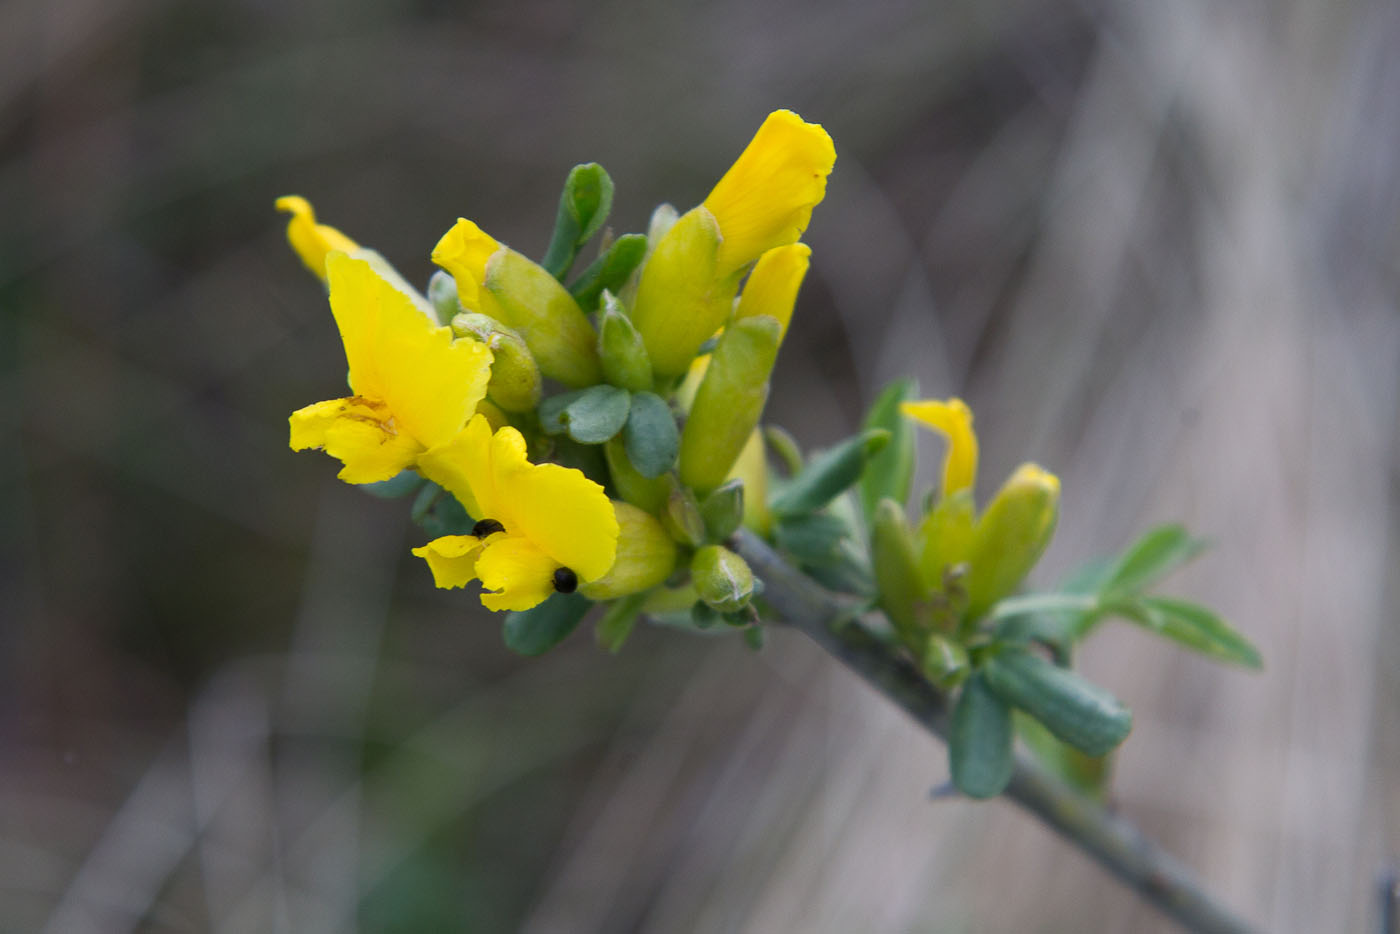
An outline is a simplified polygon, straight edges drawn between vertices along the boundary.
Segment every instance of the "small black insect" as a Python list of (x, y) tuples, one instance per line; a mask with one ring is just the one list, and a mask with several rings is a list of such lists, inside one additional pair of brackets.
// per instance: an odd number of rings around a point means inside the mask
[(578, 583), (578, 578), (574, 571), (566, 567), (560, 567), (554, 572), (553, 579), (555, 590), (561, 593), (573, 593), (577, 589)]
[(483, 539), (495, 533), (504, 531), (504, 526), (498, 520), (492, 519), (482, 519), (475, 524), (472, 529), (470, 534), (475, 537)]

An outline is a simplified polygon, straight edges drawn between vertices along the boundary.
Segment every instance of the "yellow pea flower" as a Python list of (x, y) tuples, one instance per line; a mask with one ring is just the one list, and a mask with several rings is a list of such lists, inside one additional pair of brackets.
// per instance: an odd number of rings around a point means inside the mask
[(282, 196), (275, 201), (275, 209), (292, 214), (288, 224), (287, 235), (290, 244), (308, 268), (323, 281), (327, 279), (326, 260), (329, 253), (333, 251), (352, 253), (360, 247), (353, 240), (335, 228), (316, 222), (314, 210), (309, 202), (301, 196)]
[(424, 471), (457, 496), (478, 521), (474, 534), (443, 536), (412, 552), (427, 561), (437, 586), (452, 589), (479, 578), (483, 585), (482, 604), (492, 610), (525, 610), (539, 604), (556, 591), (570, 592), (607, 574), (616, 559), (620, 523), (602, 487), (575, 469), (553, 464), (532, 464), (527, 460), (525, 439), (512, 426), (493, 431), (484, 416), (476, 416), (455, 440), (422, 456)]
[(482, 313), (520, 333), (543, 374), (575, 389), (594, 384), (601, 380), (596, 333), (574, 298), (547, 270), (491, 237), (471, 221), (460, 218), (432, 250), (432, 261), (453, 275), (461, 303), (467, 310)]
[(974, 486), (978, 459), (978, 443), (973, 427), (973, 414), (960, 398), (951, 398), (945, 401), (931, 400), (901, 403), (901, 412), (944, 435), (949, 442), (944, 464), (942, 496), (946, 498), (963, 489), (971, 490)]
[(352, 396), (313, 404), (290, 416), (290, 445), (293, 450), (322, 449), (345, 464), (338, 476), (348, 483), (369, 483), (387, 479), (407, 468), (417, 466), (423, 452), (446, 444), (460, 433), (484, 396), (490, 376), (491, 353), (485, 345), (472, 341), (454, 341), (451, 328), (434, 326), (407, 295), (381, 276), (369, 261), (332, 250), (324, 261), (331, 306), (346, 352)]
[(824, 198), (827, 178), (837, 157), (830, 137), (820, 125), (808, 123), (792, 111), (778, 110), (769, 115), (738, 159), (705, 199), (704, 206), (716, 219), (722, 238), (717, 267), (722, 276), (744, 267), (772, 248), (797, 241), (808, 226), (813, 208)]
[[(654, 245), (640, 275), (631, 320), (641, 334), (657, 375), (668, 378), (683, 375), (700, 345), (728, 319), (743, 271), (767, 252), (796, 242), (805, 230), (815, 205), (824, 197), (826, 180), (835, 162), (835, 151), (829, 135), (820, 125), (807, 123), (789, 110), (771, 113), (742, 154), (700, 205), (680, 217)], [(785, 261), (796, 262), (796, 255), (786, 255)]]

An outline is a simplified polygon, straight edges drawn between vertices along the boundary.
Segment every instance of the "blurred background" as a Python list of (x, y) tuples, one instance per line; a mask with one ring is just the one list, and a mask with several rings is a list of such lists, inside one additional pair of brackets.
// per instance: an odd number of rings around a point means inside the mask
[(597, 651), (586, 629), (542, 660), (512, 658), (474, 598), (432, 589), (402, 503), (375, 500), (337, 482), (333, 460), (287, 450), (286, 414), (342, 386), (344, 359), (321, 289), (287, 248), (272, 199), (291, 192), (423, 283), (433, 242), (461, 214), (530, 255), (543, 253), (565, 171), (595, 159), (618, 181), (614, 228), (639, 231), (656, 202), (698, 203), (771, 108), (788, 107), (829, 128), (840, 159), (808, 235), (815, 259), (781, 363), (769, 414), (813, 447), (842, 437), (888, 378), (915, 374), (927, 395), (963, 393), (978, 414), (986, 491), (1027, 458), (1063, 476), (1064, 512), (1041, 582), (1163, 520), (1182, 519), (1217, 545), (1170, 590), (1220, 608), (1265, 654), (1262, 674), (1224, 669), (1115, 623), (1090, 642), (1080, 665), (1134, 707), (1137, 725), (1118, 762), (1114, 803), (1198, 871), (1229, 905), (1268, 930), (1376, 930), (1378, 876), (1400, 856), (1400, 648), (1396, 620), (1400, 418), (1400, 6), (1380, 0), (1323, 3), (1101, 2), (633, 3), (221, 0), (9, 0), (0, 10), (0, 931), (339, 931), (714, 932), (1168, 931), (1166, 922), (1010, 804), (928, 799), (947, 774), (943, 748), (796, 633), (774, 631), (765, 651), (643, 627), (617, 658)]

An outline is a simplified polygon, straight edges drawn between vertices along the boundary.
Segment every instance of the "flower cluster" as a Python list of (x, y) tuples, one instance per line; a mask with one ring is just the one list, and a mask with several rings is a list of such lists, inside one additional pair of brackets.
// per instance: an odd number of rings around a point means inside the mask
[[(443, 534), (416, 549), (441, 588), (481, 581), (483, 605), (494, 610), (530, 610), (558, 593), (617, 599), (651, 591), (668, 578), (682, 555), (711, 571), (697, 575), (693, 594), (717, 592), (714, 578), (743, 562), (720, 545), (745, 510), (737, 485), (716, 496), (755, 435), (772, 368), (808, 264), (809, 248), (797, 242), (822, 196), (836, 155), (826, 131), (788, 111), (774, 112), (702, 204), (681, 215), (665, 205), (657, 211), (647, 233), (606, 240), (598, 261), (571, 282), (566, 278), (580, 247), (601, 228), (611, 200), (612, 182), (598, 166), (579, 166), (566, 184), (551, 254), (538, 263), (496, 240), (470, 219), (458, 218), (430, 252), (441, 271), (420, 294), (381, 257), (316, 218), (308, 201), (291, 195), (276, 204), (291, 215), (287, 237), (308, 268), (324, 281), (349, 364), (350, 395), (305, 407), (291, 416), (291, 447), (320, 449), (342, 461), (345, 482), (419, 489)], [(749, 587), (710, 600), (738, 622), (749, 623)], [(461, 517), (449, 517), (441, 497), (454, 500)], [(676, 424), (682, 396), (687, 404), (684, 431)]]

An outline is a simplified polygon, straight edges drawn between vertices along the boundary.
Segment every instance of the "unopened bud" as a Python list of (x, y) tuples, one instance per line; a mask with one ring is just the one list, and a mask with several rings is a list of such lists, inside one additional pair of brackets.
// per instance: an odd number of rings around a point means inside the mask
[(512, 329), (485, 315), (477, 313), (461, 313), (451, 319), (453, 331), (459, 337), (474, 339), (486, 344), (493, 354), (490, 382), (486, 393), (499, 407), (508, 412), (525, 412), (534, 409), (539, 403), (542, 391), (540, 371), (523, 338)]
[(698, 596), (708, 605), (720, 613), (731, 613), (742, 609), (748, 605), (754, 590), (754, 578), (751, 570), (743, 558), (723, 546), (709, 545), (696, 550), (691, 563), (691, 572)]
[(721, 239), (717, 223), (708, 209), (700, 206), (680, 217), (656, 244), (642, 269), (631, 317), (644, 341), (657, 376), (677, 377), (685, 373), (700, 346), (727, 320), (738, 285), (738, 275), (719, 278), (715, 270)]
[(623, 311), (621, 305), (611, 293), (604, 291), (602, 297), (602, 309), (599, 324), (599, 352), (604, 378), (613, 385), (635, 392), (651, 390), (653, 380), (651, 364), (641, 336)]
[(1037, 561), (1051, 538), (1057, 520), (1060, 485), (1056, 477), (1034, 464), (1025, 464), (1018, 469), (1000, 490), (978, 521), (968, 558), (969, 568), (966, 580), (968, 618), (976, 619), (997, 601), (1013, 592)]
[(677, 556), (676, 543), (655, 517), (628, 503), (613, 501), (619, 528), (616, 558), (610, 570), (603, 577), (579, 587), (579, 592), (593, 601), (608, 600), (647, 590), (664, 582), (674, 569)]

